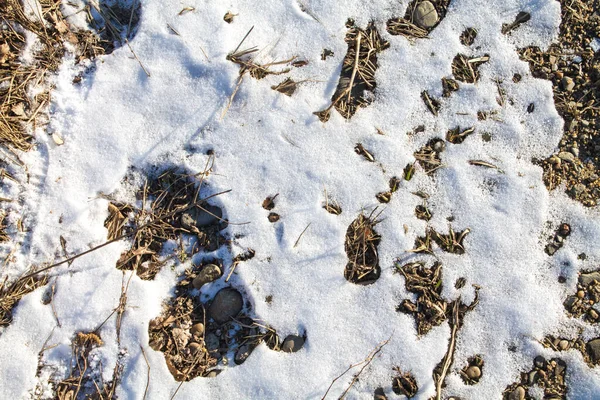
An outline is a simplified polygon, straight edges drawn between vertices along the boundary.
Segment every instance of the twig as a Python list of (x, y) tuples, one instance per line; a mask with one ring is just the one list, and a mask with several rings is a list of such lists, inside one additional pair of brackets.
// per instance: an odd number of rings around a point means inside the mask
[(449, 346), (444, 358), (444, 361), (441, 373), (436, 382), (436, 400), (441, 400), (441, 396), (442, 386), (445, 379), (447, 373), (453, 361), (455, 347), (456, 337), (459, 327), (459, 314), (460, 296), (454, 303), (453, 312), (453, 316), (451, 336)]
[(359, 30), (357, 35), (356, 42), (356, 54), (354, 66), (350, 81), (347, 89), (346, 89), (348, 93), (348, 103), (350, 103), (351, 99), (352, 88), (354, 83), (354, 81), (358, 68), (360, 57), (360, 45), (362, 36), (362, 32)]
[(343, 399), (348, 392), (354, 384), (358, 378), (364, 370), (372, 361), (377, 354), (381, 351), (384, 346), (388, 344), (391, 339), (391, 335), (388, 339), (381, 343), (373, 350), (369, 354), (364, 360), (355, 364), (351, 365), (340, 375), (333, 379), (327, 390), (321, 399), (322, 400), (326, 398), (334, 383), (352, 369), (360, 365), (364, 364), (360, 370), (354, 377), (352, 381), (346, 390), (342, 394), (338, 399)]
[(306, 231), (310, 226), (313, 223), (309, 223), (306, 227), (301, 233), (295, 243), (293, 247), (295, 248), (298, 244), (301, 238)]
[(150, 77), (151, 76), (149, 72), (145, 67), (136, 54), (130, 44), (128, 39), (126, 37), (125, 42), (129, 48), (135, 59), (137, 60), (141, 67), (148, 77)]
[(145, 400), (146, 399), (150, 381), (150, 372), (151, 368), (144, 349), (140, 344), (140, 348), (145, 361), (147, 366), (147, 381), (146, 386), (144, 392), (143, 399), (141, 400)]

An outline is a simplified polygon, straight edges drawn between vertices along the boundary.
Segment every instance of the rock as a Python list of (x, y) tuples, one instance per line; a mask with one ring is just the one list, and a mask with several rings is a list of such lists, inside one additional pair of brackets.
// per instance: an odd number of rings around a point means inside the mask
[(433, 150), (438, 153), (444, 152), (446, 148), (446, 145), (444, 141), (442, 140), (437, 140), (433, 145)]
[(296, 352), (302, 348), (304, 344), (305, 340), (301, 337), (296, 335), (288, 335), (284, 340), (281, 349), (284, 352)]
[(599, 338), (589, 341), (586, 346), (587, 350), (587, 351), (593, 363), (596, 364), (600, 361), (600, 338)]
[(205, 337), (206, 348), (210, 351), (211, 351), (219, 349), (220, 345), (220, 341), (218, 337), (218, 336), (213, 333), (208, 333)]
[(202, 350), (202, 345), (198, 343), (193, 342), (188, 345), (188, 346), (192, 354), (196, 354)]
[(591, 284), (594, 280), (600, 282), (600, 271), (593, 271), (595, 272), (586, 273), (582, 273), (579, 277), (579, 282), (582, 286), (586, 287)]
[(566, 370), (567, 366), (566, 362), (561, 359), (556, 359), (555, 374), (556, 376), (560, 376), (564, 374)]
[(223, 323), (238, 315), (242, 310), (244, 302), (241, 293), (235, 289), (231, 288), (223, 288), (216, 295), (208, 310), (208, 315), (218, 323)]
[(202, 269), (194, 279), (192, 283), (195, 289), (200, 289), (204, 284), (212, 282), (218, 279), (222, 274), (221, 270), (218, 265), (212, 264), (207, 264)]
[(521, 386), (517, 386), (509, 395), (509, 400), (524, 400), (525, 398), (526, 393), (525, 389)]
[(191, 327), (190, 332), (193, 334), (191, 335), (202, 336), (204, 333), (204, 325), (201, 323), (196, 323)]
[(559, 158), (565, 161), (573, 163), (575, 161), (575, 157), (572, 153), (563, 151), (558, 154), (558, 156)]
[(280, 216), (276, 213), (273, 212), (269, 214), (268, 217), (269, 222), (273, 223), (277, 222), (280, 218)]
[(545, 368), (546, 364), (546, 359), (542, 356), (537, 356), (536, 358), (535, 356), (534, 363), (535, 367), (540, 368), (540, 369)]
[(586, 190), (586, 189), (585, 185), (579, 183), (572, 187), (572, 192), (575, 197), (578, 197), (583, 194)]
[(207, 377), (212, 378), (213, 378), (219, 375), (221, 371), (222, 370), (213, 370), (208, 373)]
[(197, 207), (192, 208), (181, 215), (181, 226), (189, 231), (196, 232), (199, 228), (217, 224), (221, 221), (223, 213), (220, 207), (204, 204), (201, 209)]
[(573, 91), (574, 87), (575, 87), (575, 83), (573, 79), (567, 76), (562, 78), (561, 83), (562, 89), (566, 91)]
[(250, 355), (252, 350), (251, 350), (250, 346), (246, 345), (241, 345), (236, 352), (234, 359), (235, 365), (239, 365), (246, 361), (246, 360), (249, 356)]
[(437, 12), (433, 4), (429, 1), (423, 1), (419, 3), (415, 10), (414, 17), (414, 23), (422, 28), (427, 29), (434, 27), (439, 21), (439, 17)]
[(557, 347), (562, 351), (563, 351), (567, 350), (570, 346), (569, 341), (565, 340), (560, 340)]
[(466, 371), (466, 375), (471, 379), (479, 379), (481, 376), (481, 371), (479, 367), (475, 366), (469, 366)]

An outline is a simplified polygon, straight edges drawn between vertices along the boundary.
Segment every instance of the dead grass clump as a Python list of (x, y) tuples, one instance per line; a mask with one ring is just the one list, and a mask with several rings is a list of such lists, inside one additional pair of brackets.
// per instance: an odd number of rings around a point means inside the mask
[(5, 212), (0, 210), (0, 243), (5, 242), (10, 240), (10, 238), (7, 233), (6, 230), (7, 229), (6, 214)]
[(452, 65), (452, 73), (456, 79), (462, 82), (474, 84), (479, 80), (480, 76), (478, 69), (483, 64), (489, 61), (490, 57), (486, 55), (479, 57), (474, 57), (470, 58), (462, 54), (458, 54), (453, 60)]
[(23, 279), (18, 279), (11, 284), (8, 284), (8, 278), (3, 279), (5, 280), (0, 284), (0, 328), (7, 327), (12, 321), (12, 312), (22, 297), (47, 284), (48, 280), (46, 275), (41, 276), (33, 276)]
[(457, 127), (448, 131), (446, 136), (446, 140), (451, 143), (455, 144), (459, 144), (463, 143), (466, 138), (475, 132), (475, 128), (473, 127), (468, 128), (461, 131), (460, 127)]
[[(431, 174), (443, 166), (440, 155), (445, 149), (446, 146), (444, 140), (439, 138), (433, 138), (426, 145), (414, 153), (414, 157), (427, 174)], [(412, 167), (409, 171), (405, 170), (405, 179), (410, 180), (414, 171)]]
[(417, 8), (419, 4), (425, 2), (422, 0), (412, 0), (408, 6), (404, 18), (393, 18), (387, 21), (387, 30), (392, 35), (401, 35), (411, 39), (415, 39), (424, 38), (428, 36), (430, 32), (434, 30), (445, 17), (451, 1), (449, 0), (428, 0), (434, 7), (438, 17), (434, 26), (419, 26), (419, 22), (415, 17)]
[(430, 95), (429, 95), (428, 91), (424, 91), (421, 93), (421, 97), (429, 111), (435, 116), (437, 116), (441, 107), (441, 105), (439, 101)]
[(294, 81), (289, 77), (277, 85), (271, 86), (271, 90), (272, 89), (290, 97), (294, 94), (297, 88), (297, 82)]
[(102, 375), (101, 367), (93, 366), (96, 364), (93, 350), (104, 345), (100, 337), (96, 332), (78, 332), (72, 342), (72, 356), (70, 364), (70, 371), (69, 376), (65, 379), (54, 383), (55, 391), (55, 395), (58, 400), (92, 399), (117, 399), (116, 388), (120, 381), (123, 369), (123, 363), (121, 359), (118, 360), (114, 368), (112, 380), (108, 382), (104, 382)]
[(349, 260), (345, 268), (344, 277), (352, 283), (365, 285), (373, 283), (379, 278), (381, 270), (380, 269), (377, 248), (380, 242), (381, 238), (374, 228), (379, 222), (378, 215), (374, 215), (377, 209), (374, 209), (369, 216), (361, 214), (351, 223), (346, 233), (345, 246), (345, 250)]
[(476, 29), (472, 28), (467, 28), (461, 33), (460, 40), (461, 44), (465, 46), (471, 46), (474, 42), (476, 38), (478, 33)]
[(439, 326), (447, 319), (448, 303), (441, 297), (442, 289), (442, 268), (441, 264), (437, 262), (430, 268), (425, 267), (424, 263), (416, 262), (407, 264), (401, 267), (397, 266), (397, 271), (401, 273), (405, 278), (405, 286), (408, 291), (417, 294), (416, 304), (406, 298), (397, 308), (397, 311), (413, 315), (415, 319), (417, 327), (417, 333), (420, 335), (425, 335), (435, 326)]
[(397, 374), (392, 381), (392, 390), (398, 395), (403, 395), (409, 398), (413, 397), (417, 394), (418, 390), (418, 386), (416, 380), (412, 374), (408, 372), (402, 372), (399, 367), (395, 367), (394, 370)]
[(348, 29), (345, 40), (348, 45), (348, 49), (343, 61), (340, 77), (336, 90), (331, 100), (331, 104), (325, 109), (314, 113), (323, 122), (328, 122), (330, 115), (330, 109), (335, 108), (345, 119), (350, 119), (360, 107), (365, 107), (373, 101), (373, 94), (376, 87), (375, 74), (378, 67), (377, 54), (383, 51), (389, 47), (389, 43), (381, 37), (374, 23), (370, 22), (365, 29), (358, 28), (352, 20), (348, 20), (346, 25)]
[(417, 237), (414, 248), (411, 252), (419, 253), (423, 252), (428, 253), (433, 253), (432, 243), (436, 243), (443, 251), (455, 254), (461, 255), (465, 253), (465, 249), (463, 243), (464, 239), (470, 232), (469, 228), (459, 232), (455, 232), (450, 226), (448, 234), (442, 234), (431, 228), (427, 228), (425, 236), (421, 237)]
[(201, 182), (193, 176), (172, 168), (149, 180), (137, 195), (143, 203), (140, 209), (130, 205), (114, 203), (109, 204), (109, 216), (105, 222), (108, 231), (108, 239), (114, 239), (128, 230), (132, 233), (132, 247), (121, 255), (116, 267), (124, 270), (135, 270), (142, 279), (153, 279), (167, 261), (161, 255), (163, 244), (169, 240), (177, 241), (181, 234), (195, 235), (196, 241), (195, 246), (190, 255), (202, 249), (212, 252), (227, 242), (220, 232), (227, 224), (222, 218), (222, 210), (198, 198)]

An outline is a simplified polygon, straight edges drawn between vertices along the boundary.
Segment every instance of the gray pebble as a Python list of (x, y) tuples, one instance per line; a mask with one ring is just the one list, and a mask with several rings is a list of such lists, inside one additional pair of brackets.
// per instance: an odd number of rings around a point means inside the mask
[(304, 344), (305, 340), (301, 337), (296, 335), (288, 335), (284, 340), (281, 349), (284, 352), (296, 352), (302, 348)]
[(434, 27), (439, 21), (439, 17), (437, 12), (433, 4), (429, 1), (423, 1), (419, 3), (415, 10), (414, 17), (414, 23), (422, 28), (427, 29)]
[(567, 76), (561, 80), (561, 85), (563, 89), (563, 90), (571, 92), (575, 87), (575, 83), (573, 79)]
[(231, 288), (223, 288), (216, 295), (208, 310), (208, 315), (218, 323), (223, 323), (228, 321), (232, 318), (237, 316), (242, 310), (244, 302), (241, 293), (235, 289)]
[(535, 356), (534, 363), (535, 367), (540, 368), (540, 369), (545, 367), (546, 365), (546, 359), (542, 356), (537, 356), (536, 358)]
[(246, 361), (246, 360), (249, 356), (251, 353), (252, 349), (247, 345), (241, 345), (236, 352), (234, 359), (235, 365), (239, 365)]
[(596, 281), (600, 282), (600, 271), (593, 271), (595, 272), (586, 273), (582, 273), (579, 277), (579, 282), (582, 286), (586, 287), (596, 280)]
[(562, 351), (564, 351), (568, 349), (569, 347), (569, 341), (565, 340), (560, 340), (557, 347)]
[(206, 348), (210, 351), (219, 349), (220, 345), (220, 341), (218, 337), (213, 333), (208, 333), (205, 337)]
[(575, 157), (571, 152), (567, 152), (563, 151), (558, 154), (558, 157), (563, 160), (569, 162), (573, 163), (575, 161)]
[(223, 214), (220, 207), (204, 204), (202, 209), (195, 207), (185, 212), (181, 216), (181, 223), (182, 227), (193, 232), (198, 228), (207, 226), (219, 223)]
[(204, 332), (204, 325), (201, 323), (196, 323), (191, 327), (190, 331), (193, 335), (202, 336)]
[(221, 275), (221, 270), (218, 265), (212, 264), (208, 264), (202, 268), (202, 269), (194, 279), (192, 283), (195, 289), (200, 289), (204, 284), (212, 282), (218, 279)]

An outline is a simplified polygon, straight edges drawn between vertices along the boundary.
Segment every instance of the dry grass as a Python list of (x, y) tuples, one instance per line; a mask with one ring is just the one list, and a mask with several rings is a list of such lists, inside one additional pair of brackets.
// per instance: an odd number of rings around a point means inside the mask
[(380, 272), (378, 253), (377, 248), (380, 242), (381, 238), (374, 228), (380, 221), (377, 219), (379, 215), (375, 215), (376, 209), (374, 209), (369, 216), (361, 214), (351, 223), (346, 233), (345, 246), (345, 250), (349, 260), (345, 268), (344, 276), (350, 282), (364, 285), (373, 283), (379, 278)]
[(452, 65), (452, 71), (455, 78), (462, 82), (474, 84), (479, 80), (480, 75), (478, 70), (479, 66), (489, 61), (490, 57), (486, 55), (479, 57), (469, 57), (459, 53), (453, 60)]
[[(1, 0), (0, 5), (1, 21), (9, 27), (0, 31), (0, 95), (0, 144), (12, 151), (29, 151), (33, 145), (33, 131), (46, 123), (45, 111), (50, 101), (50, 88), (46, 86), (47, 78), (56, 71), (60, 65), (66, 50), (65, 44), (68, 43), (76, 48), (79, 61), (93, 58), (104, 53), (103, 41), (91, 32), (72, 29), (62, 14), (60, 1), (52, 0), (39, 0), (40, 13), (28, 16), (20, 0)], [(23, 64), (19, 57), (25, 45), (25, 31), (32, 32), (39, 41), (40, 48), (34, 55), (33, 64)], [(31, 96), (29, 90), (33, 87), (40, 87), (44, 89)]]
[(0, 328), (8, 326), (12, 321), (12, 312), (22, 297), (47, 284), (48, 280), (47, 276), (41, 276), (37, 277), (31, 277), (24, 279), (18, 279), (9, 285), (7, 277), (0, 285)]
[(350, 119), (360, 107), (365, 107), (373, 101), (373, 93), (376, 87), (375, 74), (378, 67), (377, 54), (388, 48), (390, 44), (381, 37), (374, 23), (370, 22), (365, 29), (358, 28), (350, 19), (346, 25), (348, 29), (345, 40), (348, 45), (348, 49), (343, 61), (340, 77), (335, 93), (332, 97), (330, 105), (325, 109), (314, 113), (323, 122), (327, 122), (330, 117), (331, 108), (335, 108), (344, 118)]
[[(188, 226), (182, 219), (191, 214), (204, 212), (213, 215), (205, 209), (210, 206), (206, 203), (198, 201), (199, 189), (202, 182), (198, 180), (192, 175), (187, 174), (176, 169), (169, 169), (154, 178), (150, 178), (137, 195), (142, 201), (142, 208), (137, 208), (131, 205), (116, 203), (109, 203), (109, 216), (105, 222), (105, 226), (108, 230), (108, 239), (113, 240), (129, 230), (133, 231), (131, 248), (122, 255), (117, 264), (117, 268), (125, 270), (134, 270), (143, 279), (148, 280), (153, 279), (167, 261), (160, 257), (163, 245), (168, 240), (177, 241), (182, 233), (195, 234), (198, 240), (196, 252), (201, 248), (211, 251), (215, 250), (227, 241), (218, 233), (222, 227), (221, 223), (208, 225), (199, 229), (195, 226)], [(213, 216), (221, 222), (220, 216)]]

